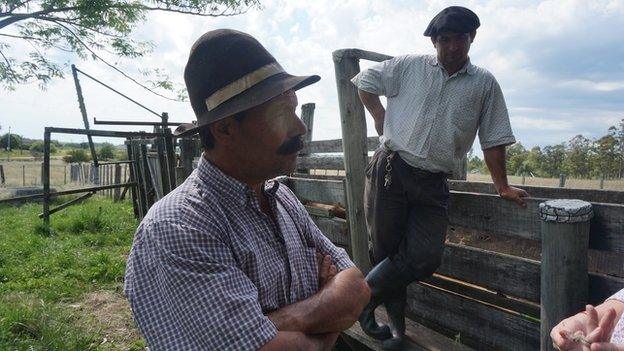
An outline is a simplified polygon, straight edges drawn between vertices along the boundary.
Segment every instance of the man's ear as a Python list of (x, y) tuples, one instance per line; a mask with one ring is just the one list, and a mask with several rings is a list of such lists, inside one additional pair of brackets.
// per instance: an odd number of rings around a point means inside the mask
[(475, 30), (471, 32), (470, 33), (471, 42), (472, 44), (476, 36), (476, 30)]
[(228, 117), (215, 122), (210, 125), (211, 132), (215, 140), (217, 145), (226, 145), (231, 142), (232, 134), (232, 130), (233, 126), (231, 117)]

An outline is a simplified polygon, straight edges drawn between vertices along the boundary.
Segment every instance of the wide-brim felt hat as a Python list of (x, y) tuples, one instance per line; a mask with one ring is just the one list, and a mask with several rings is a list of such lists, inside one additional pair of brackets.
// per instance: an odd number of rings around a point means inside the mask
[(285, 72), (273, 56), (251, 35), (231, 29), (220, 29), (207, 32), (198, 39), (193, 46), (183, 74), (192, 108), (196, 117), (196, 122), (180, 125), (173, 133), (177, 136), (186, 136), (197, 133), (201, 128), (226, 117), (231, 116), (264, 103), (290, 90), (297, 90), (320, 80), (319, 75), (295, 76)]
[(469, 9), (461, 6), (451, 6), (444, 9), (433, 18), (424, 32), (424, 36), (434, 37), (445, 31), (449, 31), (459, 33), (468, 33), (477, 29), (480, 25), (480, 21), (477, 15)]

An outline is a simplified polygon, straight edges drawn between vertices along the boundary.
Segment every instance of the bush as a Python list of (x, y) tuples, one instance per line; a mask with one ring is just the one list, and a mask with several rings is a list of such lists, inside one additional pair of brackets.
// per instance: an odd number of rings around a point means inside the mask
[(69, 151), (67, 155), (63, 157), (63, 160), (67, 163), (72, 163), (89, 162), (91, 158), (90, 157), (86, 150), (82, 149), (73, 149)]
[[(37, 141), (33, 143), (32, 143), (30, 147), (29, 146), (30, 153), (34, 156), (39, 157), (37, 156), (42, 156), (44, 152), (44, 142), (42, 141)], [(50, 144), (50, 153), (55, 153), (57, 152), (57, 148), (54, 144)]]

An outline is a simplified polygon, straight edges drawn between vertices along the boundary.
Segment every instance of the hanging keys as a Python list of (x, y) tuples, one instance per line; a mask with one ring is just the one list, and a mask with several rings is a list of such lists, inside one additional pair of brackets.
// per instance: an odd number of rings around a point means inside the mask
[(387, 163), (386, 164), (386, 168), (385, 166), (386, 173), (384, 177), (384, 187), (387, 189), (391, 186), (392, 182), (391, 175), (392, 167), (391, 162), (394, 156), (394, 152), (391, 152), (386, 158)]

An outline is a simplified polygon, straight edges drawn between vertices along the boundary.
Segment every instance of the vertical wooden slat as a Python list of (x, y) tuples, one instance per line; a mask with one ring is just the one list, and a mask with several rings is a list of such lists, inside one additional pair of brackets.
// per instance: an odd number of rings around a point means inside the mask
[(49, 176), (50, 166), (50, 138), (51, 134), (47, 126), (44, 131), (44, 155), (42, 172), (43, 194), (43, 220), (45, 226), (49, 226), (50, 221), (49, 216), (49, 210), (50, 188)]
[[(122, 168), (120, 164), (116, 164), (115, 166), (114, 173), (114, 184), (118, 184), (122, 183), (122, 175), (121, 177), (122, 172)], [(119, 201), (120, 197), (121, 188), (115, 188), (114, 191), (114, 201)]]
[[(126, 148), (128, 160), (132, 162), (127, 165), (129, 174), (129, 182), (137, 182), (137, 179), (135, 175), (135, 166), (136, 164), (132, 149), (131, 139), (126, 139)], [(135, 218), (142, 218), (140, 210), (140, 205), (138, 201), (137, 190), (139, 185), (135, 185), (130, 189), (131, 193), (131, 197)]]
[(346, 173), (346, 181), (345, 194), (347, 198), (348, 210), (349, 230), (351, 237), (351, 246), (354, 262), (366, 275), (371, 267), (368, 252), (368, 237), (363, 202), (365, 176), (364, 171), (367, 161), (367, 133), (364, 109), (358, 97), (357, 88), (349, 81), (360, 71), (358, 59), (348, 54), (350, 50), (338, 50), (333, 53), (341, 120), (344, 154), (344, 161)]

